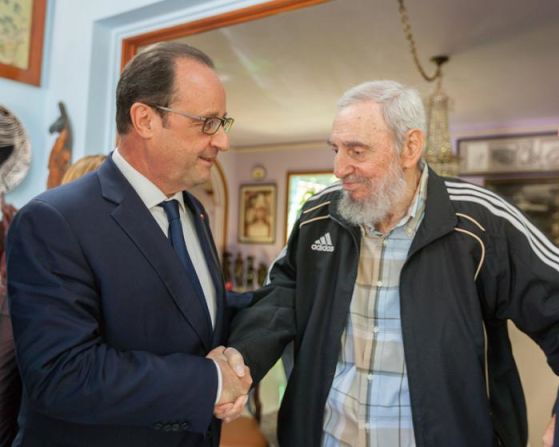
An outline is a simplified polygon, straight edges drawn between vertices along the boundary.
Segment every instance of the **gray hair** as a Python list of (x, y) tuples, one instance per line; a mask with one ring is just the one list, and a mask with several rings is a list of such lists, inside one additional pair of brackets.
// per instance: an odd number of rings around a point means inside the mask
[(337, 109), (340, 110), (358, 103), (371, 101), (381, 105), (385, 122), (394, 135), (397, 151), (401, 153), (407, 132), (412, 129), (419, 129), (426, 133), (426, 121), (424, 105), (419, 94), (415, 89), (404, 86), (397, 82), (389, 80), (381, 80), (362, 83), (346, 91), (337, 103)]

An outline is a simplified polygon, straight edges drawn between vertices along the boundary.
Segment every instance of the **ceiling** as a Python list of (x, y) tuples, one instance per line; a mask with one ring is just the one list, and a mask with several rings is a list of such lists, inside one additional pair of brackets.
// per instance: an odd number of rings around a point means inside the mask
[[(232, 147), (238, 147), (321, 141), (327, 138), (337, 99), (348, 88), (364, 81), (376, 79), (393, 79), (414, 86), (427, 98), (435, 86), (424, 81), (415, 67), (401, 27), (397, 0), (334, 0), (330, 2), (184, 38), (186, 42), (207, 52), (214, 60), (228, 94), (228, 111), (236, 120), (231, 136)], [(483, 123), (506, 123), (527, 120), (547, 120), (559, 129), (559, 0), (407, 0), (406, 5), (420, 58), (427, 72), (433, 73), (435, 66), (428, 60), (433, 55), (448, 54), (451, 60), (443, 68), (445, 90), (452, 99), (451, 129), (474, 127)]]

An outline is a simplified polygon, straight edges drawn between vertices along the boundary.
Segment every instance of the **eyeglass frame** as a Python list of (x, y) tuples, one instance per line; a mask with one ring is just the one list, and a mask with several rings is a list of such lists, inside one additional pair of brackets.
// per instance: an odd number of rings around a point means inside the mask
[[(154, 105), (155, 108), (168, 112), (174, 113), (203, 123), (202, 126), (202, 132), (207, 135), (215, 135), (219, 130), (222, 126), (224, 131), (226, 134), (231, 128), (234, 123), (234, 118), (226, 116), (222, 118), (217, 116), (211, 116), (207, 117), (203, 116), (190, 114), (185, 112), (174, 110), (166, 106)], [(211, 120), (217, 120), (221, 123), (217, 127), (214, 132), (209, 132), (206, 128), (208, 124)]]

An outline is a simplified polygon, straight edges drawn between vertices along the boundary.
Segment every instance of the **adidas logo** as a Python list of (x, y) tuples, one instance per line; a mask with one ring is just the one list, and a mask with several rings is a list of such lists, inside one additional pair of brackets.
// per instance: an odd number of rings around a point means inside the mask
[(332, 252), (333, 252), (335, 248), (333, 244), (332, 243), (331, 237), (329, 232), (328, 232), (322, 236), (314, 242), (311, 246), (311, 250), (317, 251)]

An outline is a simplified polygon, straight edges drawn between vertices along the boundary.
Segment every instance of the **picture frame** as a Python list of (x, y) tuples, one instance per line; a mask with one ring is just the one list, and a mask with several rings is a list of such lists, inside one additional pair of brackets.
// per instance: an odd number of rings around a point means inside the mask
[(239, 195), (240, 210), (239, 215), (238, 242), (242, 243), (271, 244), (275, 242), (276, 224), (277, 193), (275, 184), (245, 184), (240, 186)]
[(331, 170), (318, 170), (320, 171), (287, 172), (287, 188), (285, 208), (285, 224), (284, 229), (285, 241), (287, 241), (292, 228), (300, 213), (300, 211), (305, 202), (313, 195), (338, 180)]
[(0, 77), (6, 78), (40, 87), (46, 10), (46, 0), (4, 0), (0, 5)]
[(549, 132), (478, 137), (458, 139), (457, 144), (458, 155), (460, 159), (459, 175), (482, 175), (543, 172), (555, 170), (559, 170), (559, 136), (557, 131)]
[(484, 186), (493, 191), (520, 209), (536, 227), (542, 231), (554, 244), (559, 246), (559, 171), (548, 176), (522, 177), (506, 178), (498, 177), (485, 179)]

